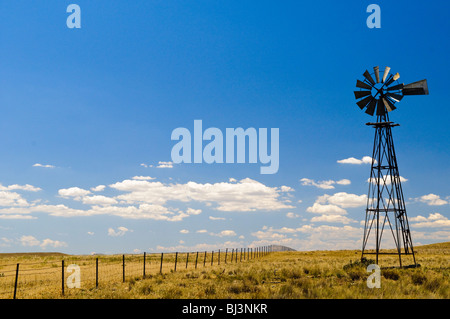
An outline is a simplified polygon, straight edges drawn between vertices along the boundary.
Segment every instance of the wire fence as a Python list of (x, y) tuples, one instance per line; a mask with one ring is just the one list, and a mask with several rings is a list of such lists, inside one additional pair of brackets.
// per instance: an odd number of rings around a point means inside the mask
[(148, 253), (128, 255), (83, 256), (35, 257), (35, 260), (16, 263), (2, 264), (0, 258), (0, 299), (17, 299), (50, 298), (56, 294), (64, 296), (70, 295), (72, 288), (94, 289), (105, 283), (124, 283), (132, 279), (144, 278), (149, 275), (164, 274), (184, 270), (195, 269), (242, 262), (262, 257), (274, 251), (272, 245), (252, 248), (227, 248), (222, 250), (187, 252), (155, 253)]

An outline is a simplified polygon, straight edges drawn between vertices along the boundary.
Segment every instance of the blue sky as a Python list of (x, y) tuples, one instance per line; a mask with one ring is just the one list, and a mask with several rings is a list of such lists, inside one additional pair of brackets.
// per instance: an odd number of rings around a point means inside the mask
[[(96, 252), (107, 253), (211, 249), (281, 244), (298, 249), (323, 249), (360, 248), (370, 165), (338, 163), (351, 157), (361, 160), (372, 152), (373, 129), (363, 124), (374, 119), (357, 108), (352, 91), (365, 70), (389, 65), (407, 83), (427, 78), (430, 95), (406, 97), (389, 117), (402, 125), (393, 131), (400, 173), (406, 180), (403, 186), (414, 244), (449, 241), (450, 159), (449, 109), (446, 105), (449, 41), (448, 2), (376, 1), (381, 9), (381, 29), (369, 29), (366, 24), (368, 1), (352, 1), (344, 5), (333, 1), (308, 2), (240, 1), (78, 1), (2, 1), (0, 13), (0, 147), (3, 151), (0, 160), (0, 252), (31, 251), (60, 251), (78, 254)], [(192, 129), (195, 119), (201, 119), (205, 128), (279, 128), (280, 166), (276, 174), (260, 175), (260, 164), (171, 164), (161, 166), (160, 162), (171, 162), (172, 132), (177, 127)], [(67, 5), (77, 3), (81, 9), (81, 29), (70, 29), (66, 27)], [(324, 207), (322, 214), (313, 208)]]

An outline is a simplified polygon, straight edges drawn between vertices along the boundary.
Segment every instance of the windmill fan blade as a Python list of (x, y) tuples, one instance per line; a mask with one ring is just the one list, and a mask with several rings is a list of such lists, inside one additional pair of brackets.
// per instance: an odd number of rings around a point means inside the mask
[(372, 99), (375, 99), (371, 96), (372, 95), (368, 96), (358, 102), (357, 101), (357, 105), (361, 108), (359, 109), (363, 109)]
[(371, 95), (371, 91), (354, 91), (355, 97), (357, 99), (370, 95)]
[(375, 108), (377, 101), (378, 100), (372, 99), (367, 107), (366, 111), (364, 112), (372, 116), (374, 114)]
[(403, 97), (404, 96), (393, 93), (386, 93), (385, 95), (390, 98), (398, 102), (398, 101), (402, 101), (401, 100)]
[(382, 102), (382, 98), (380, 98), (377, 102), (377, 110), (376, 112), (377, 116), (380, 115), (384, 115), (386, 113), (384, 103)]
[(394, 76), (393, 78), (395, 82), (397, 80), (400, 78), (400, 74), (397, 72)]
[(374, 67), (374, 71), (376, 79), (376, 83), (379, 83), (380, 81), (379, 70), (379, 66), (375, 66), (377, 67)]
[(392, 102), (387, 98), (382, 98), (384, 104), (388, 112), (390, 112), (396, 109), (396, 108)]
[(366, 70), (363, 75), (372, 85), (375, 85), (375, 83), (369, 72)]
[(389, 73), (390, 69), (390, 67), (385, 67), (384, 74), (382, 79), (382, 83), (384, 83)]
[(394, 77), (396, 76), (390, 75), (388, 79), (385, 83), (385, 86), (387, 87), (394, 81)]
[(387, 91), (389, 91), (402, 90), (404, 86), (404, 84), (402, 83), (388, 88), (387, 87)]
[(404, 86), (402, 91), (404, 95), (427, 95), (429, 94), (428, 90), (427, 81), (426, 79), (405, 85)]
[(362, 88), (370, 90), (372, 89), (372, 85), (371, 87), (370, 85), (363, 82), (359, 80), (357, 80), (356, 88), (357, 87)]

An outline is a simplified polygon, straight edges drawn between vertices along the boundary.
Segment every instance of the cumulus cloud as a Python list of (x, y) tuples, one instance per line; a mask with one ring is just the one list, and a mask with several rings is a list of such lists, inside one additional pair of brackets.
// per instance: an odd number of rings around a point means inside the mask
[[(78, 187), (63, 188), (58, 190), (58, 196), (63, 198), (81, 202), (89, 207), (82, 207), (72, 208), (67, 204), (43, 204), (38, 201), (28, 202), (18, 193), (0, 190), (0, 218), (32, 218), (24, 216), (36, 213), (46, 213), (52, 216), (70, 217), (77, 216), (85, 216), (108, 215), (131, 219), (148, 219), (172, 221), (180, 221), (190, 216), (201, 214), (202, 209), (187, 207), (186, 209), (174, 208), (177, 204), (186, 205), (197, 203), (203, 204), (212, 210), (230, 212), (280, 211), (279, 210), (294, 208), (283, 195), (293, 190), (288, 186), (272, 187), (248, 178), (236, 182), (200, 183), (190, 181), (186, 183), (164, 183), (148, 178), (127, 179), (108, 186), (117, 193), (107, 196), (92, 193), (106, 189), (106, 185), (100, 185), (93, 187), (89, 190)], [(37, 191), (37, 187), (29, 186), (12, 185), (5, 188)]]
[(310, 207), (308, 207), (306, 211), (312, 213), (318, 214), (335, 215), (346, 215), (347, 213), (344, 209), (332, 204), (328, 204), (324, 205), (316, 202)]
[[(356, 165), (367, 164), (371, 164), (372, 162), (372, 157), (368, 156), (365, 156), (361, 159), (359, 159), (352, 157), (336, 161), (338, 162), (336, 163), (345, 164), (351, 164)], [(376, 164), (376, 161), (375, 162)]]
[(95, 187), (93, 187), (92, 186), (91, 191), (98, 192), (102, 191), (107, 187), (104, 185), (99, 185)]
[(189, 230), (183, 229), (179, 231), (181, 234), (188, 234), (189, 232)]
[(156, 178), (148, 176), (135, 176), (131, 178), (134, 180), (152, 180), (156, 179)]
[(155, 167), (160, 168), (173, 168), (173, 162), (169, 161), (168, 162), (160, 161), (159, 161), (157, 166)]
[(450, 227), (450, 220), (446, 217), (438, 213), (430, 213), (428, 217), (425, 217), (420, 215), (416, 217), (412, 217), (409, 219), (412, 223), (414, 221), (413, 226), (418, 228), (427, 227), (433, 227), (431, 228), (440, 227)]
[(299, 215), (291, 212), (288, 212), (286, 215), (286, 217), (291, 218), (296, 218), (300, 217)]
[(449, 201), (441, 199), (439, 195), (433, 194), (431, 193), (427, 195), (424, 195), (416, 199), (417, 200), (431, 206), (441, 206), (449, 203), (447, 202)]
[(161, 205), (169, 201), (191, 202), (193, 201), (205, 203), (216, 203), (215, 209), (221, 211), (252, 211), (263, 210), (270, 211), (293, 207), (287, 204), (279, 199), (281, 190), (275, 187), (270, 187), (251, 179), (247, 178), (235, 183), (231, 183), (221, 182), (212, 184), (208, 183), (203, 184), (191, 181), (184, 184), (164, 184), (160, 182), (155, 182), (132, 180), (126, 180), (110, 185), (111, 188), (125, 192), (125, 194), (116, 197), (130, 204), (134, 204), (144, 202), (150, 202)]
[(211, 220), (225, 220), (227, 219), (223, 217), (219, 217), (209, 216), (208, 218)]
[(366, 205), (367, 199), (367, 195), (361, 195), (351, 194), (344, 192), (339, 192), (332, 195), (325, 194), (321, 196), (319, 196), (314, 204), (306, 209), (307, 212), (317, 214), (321, 216), (316, 216), (311, 219), (312, 222), (319, 222), (340, 223), (347, 224), (355, 221), (345, 216), (347, 212), (344, 208), (358, 207)]
[(311, 217), (311, 222), (322, 222), (337, 223), (348, 224), (355, 221), (345, 216), (339, 215), (319, 215), (321, 216), (316, 216), (312, 218)]
[(29, 184), (23, 185), (13, 184), (15, 185), (4, 186), (0, 184), (0, 190), (4, 191), (17, 190), (27, 191), (36, 192), (41, 190), (41, 188), (30, 185)]
[(36, 163), (31, 166), (35, 167), (50, 168), (55, 168), (55, 166), (54, 165), (46, 164), (44, 164)]
[(311, 179), (305, 178), (303, 178), (299, 181), (301, 182), (303, 186), (314, 186), (318, 188), (325, 189), (333, 189), (335, 188), (334, 184), (343, 185), (347, 185), (351, 184), (351, 181), (347, 179), (343, 179), (336, 181), (332, 180), (320, 181), (315, 181)]
[(49, 246), (54, 248), (63, 247), (67, 246), (68, 245), (64, 242), (48, 239), (48, 238), (41, 241), (30, 235), (25, 235), (20, 238), (20, 243), (24, 246), (32, 247), (33, 246), (39, 246), (43, 249), (47, 248)]
[(197, 215), (201, 214), (202, 210), (200, 209), (198, 209), (188, 208), (186, 211), (187, 214), (192, 215)]
[(210, 235), (213, 236), (223, 237), (236, 236), (236, 235), (235, 231), (231, 230), (224, 230), (218, 233), (212, 233), (211, 231)]
[(81, 199), (82, 197), (87, 195), (91, 193), (89, 190), (87, 190), (77, 187), (70, 187), (72, 188), (62, 189), (58, 190), (58, 193), (61, 197), (68, 198), (72, 197), (76, 199)]
[(376, 177), (368, 178), (367, 181), (368, 183), (377, 184), (378, 179), (379, 180), (381, 185), (385, 184), (386, 185), (390, 185), (392, 182), (393, 181), (397, 179), (396, 183), (403, 182), (401, 183), (406, 182), (409, 180), (401, 176), (397, 177), (390, 175), (386, 175), (379, 178), (381, 179), (379, 179)]
[(352, 194), (344, 192), (339, 192), (332, 195), (326, 194), (318, 197), (317, 202), (322, 204), (327, 203), (340, 206), (344, 208), (357, 207), (361, 207), (367, 205), (367, 194), (360, 195)]
[(117, 237), (124, 236), (127, 232), (131, 231), (125, 227), (121, 226), (120, 226), (116, 228), (118, 229), (116, 230), (115, 230), (112, 228), (108, 228), (108, 236)]

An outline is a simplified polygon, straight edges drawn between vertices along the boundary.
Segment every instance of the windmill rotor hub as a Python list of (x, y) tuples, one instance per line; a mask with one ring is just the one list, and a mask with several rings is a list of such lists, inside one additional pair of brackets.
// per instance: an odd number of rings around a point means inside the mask
[(377, 116), (382, 116), (396, 109), (395, 103), (400, 102), (405, 95), (428, 95), (428, 89), (426, 80), (417, 81), (406, 85), (398, 82), (400, 75), (399, 73), (394, 74), (390, 73), (391, 69), (390, 67), (385, 67), (382, 75), (379, 66), (375, 66), (373, 74), (366, 70), (363, 74), (364, 79), (356, 81), (356, 86), (359, 90), (354, 92), (357, 103), (361, 110), (365, 109), (366, 113), (372, 116), (376, 113)]

